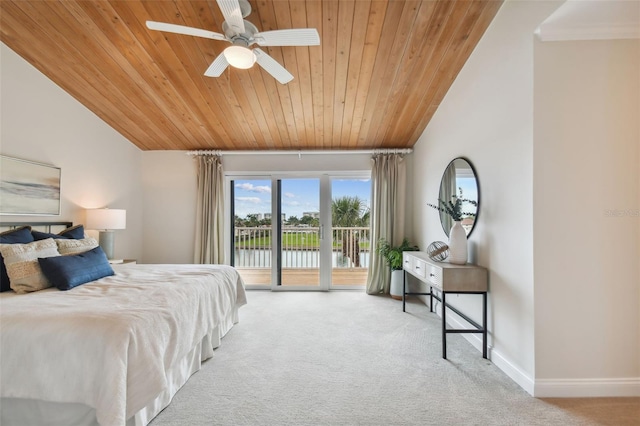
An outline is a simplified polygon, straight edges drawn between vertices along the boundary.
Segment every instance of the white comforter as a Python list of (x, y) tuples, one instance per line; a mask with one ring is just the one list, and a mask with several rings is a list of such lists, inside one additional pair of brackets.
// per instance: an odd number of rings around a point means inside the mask
[(235, 268), (218, 265), (123, 265), (115, 268), (116, 275), (83, 285), (66, 292), (50, 289), (24, 295), (2, 293), (0, 300), (0, 393), (2, 397), (37, 399), (55, 402), (73, 402), (82, 403), (95, 408), (98, 422), (102, 425), (120, 425), (155, 398), (167, 385), (165, 371), (189, 352), (206, 335), (214, 332), (224, 334), (230, 328), (229, 313), (246, 302), (243, 283)]

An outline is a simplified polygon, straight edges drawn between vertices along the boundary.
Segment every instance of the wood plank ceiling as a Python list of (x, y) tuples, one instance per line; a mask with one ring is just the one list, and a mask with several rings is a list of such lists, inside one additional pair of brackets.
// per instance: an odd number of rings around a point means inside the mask
[(293, 0), (250, 0), (253, 12), (246, 18), (262, 31), (292, 28), (317, 28), (322, 45), (309, 47), (262, 47), (295, 76), (293, 81), (283, 86), (256, 65), (248, 71), (230, 68), (217, 79), (202, 75), (212, 61), (228, 46), (226, 42), (148, 30), (144, 22), (150, 19), (222, 32), (223, 17), (215, 1), (48, 0), (1, 0), (0, 5), (1, 38), (3, 42), (142, 150), (185, 150), (200, 149), (253, 150), (364, 149), (412, 147), (429, 122), (458, 73), (500, 7), (503, 1)]

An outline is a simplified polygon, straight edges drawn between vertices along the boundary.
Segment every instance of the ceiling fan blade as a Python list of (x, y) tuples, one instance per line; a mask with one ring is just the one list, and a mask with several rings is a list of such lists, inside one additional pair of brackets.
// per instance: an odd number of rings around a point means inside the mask
[(224, 17), (225, 21), (236, 34), (241, 34), (245, 33), (245, 28), (244, 21), (240, 5), (238, 0), (217, 0), (218, 5)]
[(319, 35), (316, 29), (312, 28), (307, 28), (305, 29), (289, 29), (260, 32), (254, 35), (254, 39), (257, 44), (261, 46), (305, 46), (320, 45), (320, 40)]
[(258, 48), (254, 48), (253, 51), (256, 56), (256, 62), (266, 71), (282, 84), (286, 84), (295, 78), (280, 64), (265, 52)]
[(160, 22), (150, 21), (146, 21), (146, 25), (149, 29), (154, 30), (173, 33), (200, 37), (217, 40), (221, 40), (228, 41), (226, 37), (222, 34), (206, 30), (196, 28), (173, 24)]
[(212, 77), (219, 77), (226, 69), (229, 65), (223, 53), (221, 53), (211, 64), (207, 69), (204, 74), (205, 76)]

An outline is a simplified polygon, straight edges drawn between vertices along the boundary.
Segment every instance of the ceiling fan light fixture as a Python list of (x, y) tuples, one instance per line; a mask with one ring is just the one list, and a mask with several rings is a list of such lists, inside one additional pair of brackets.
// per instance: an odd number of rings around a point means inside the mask
[(252, 50), (248, 48), (241, 46), (235, 45), (226, 48), (223, 53), (228, 63), (232, 66), (236, 68), (243, 69), (247, 69), (252, 67), (256, 61), (256, 57)]

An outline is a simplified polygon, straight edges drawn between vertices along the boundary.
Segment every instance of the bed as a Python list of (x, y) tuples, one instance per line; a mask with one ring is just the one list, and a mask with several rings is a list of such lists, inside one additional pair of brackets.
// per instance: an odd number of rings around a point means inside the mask
[(247, 302), (243, 281), (234, 268), (223, 265), (164, 265), (122, 264), (112, 266), (114, 274), (62, 291), (54, 287), (23, 294), (7, 291), (0, 293), (0, 420), (3, 425), (70, 424), (101, 425), (146, 425), (167, 405), (192, 374), (199, 370), (203, 361), (213, 356), (213, 349), (220, 345), (220, 340), (238, 321), (238, 309)]

